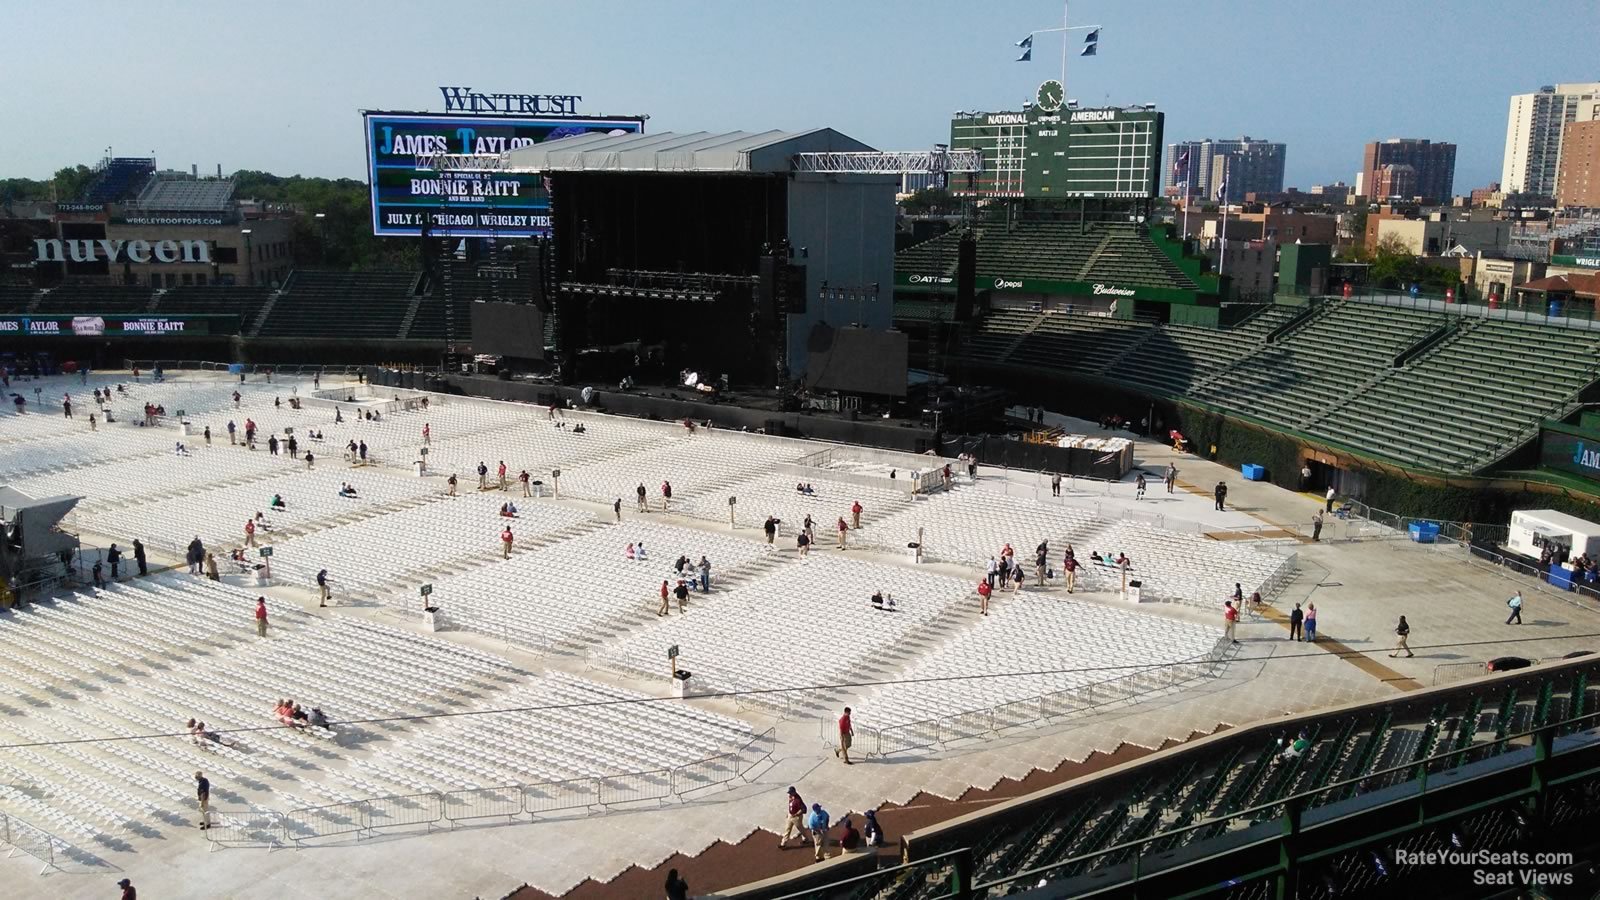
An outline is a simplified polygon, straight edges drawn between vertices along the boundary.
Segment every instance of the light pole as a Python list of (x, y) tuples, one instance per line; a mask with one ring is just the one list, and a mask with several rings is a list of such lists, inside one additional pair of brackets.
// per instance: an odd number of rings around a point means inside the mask
[(326, 213), (318, 212), (313, 215), (318, 228), (319, 240), (319, 264), (326, 266)]
[(252, 228), (243, 228), (240, 233), (244, 236), (245, 244), (247, 267), (247, 282), (254, 287), (253, 266), (253, 257), (251, 241)]

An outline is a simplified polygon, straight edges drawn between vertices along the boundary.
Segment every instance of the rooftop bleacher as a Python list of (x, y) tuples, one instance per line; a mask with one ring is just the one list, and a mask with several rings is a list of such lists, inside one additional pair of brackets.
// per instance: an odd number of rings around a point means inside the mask
[(231, 179), (199, 179), (184, 175), (174, 175), (167, 173), (157, 173), (140, 193), (137, 202), (138, 206), (148, 211), (222, 211), (230, 208), (235, 186)]
[(121, 201), (136, 195), (155, 171), (155, 160), (142, 158), (113, 158), (104, 161), (80, 199), (87, 203), (104, 203)]
[(306, 337), (381, 340), (398, 339), (421, 275), (411, 271), (335, 272), (296, 269), (290, 276), (258, 331), (260, 337)]

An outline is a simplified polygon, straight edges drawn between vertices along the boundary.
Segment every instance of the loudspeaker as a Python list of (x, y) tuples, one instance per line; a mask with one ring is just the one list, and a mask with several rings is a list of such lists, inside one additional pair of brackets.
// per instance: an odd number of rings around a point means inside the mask
[(769, 321), (777, 315), (780, 310), (778, 302), (779, 280), (779, 259), (771, 254), (764, 254), (758, 259), (757, 281), (755, 295), (757, 314), (762, 320)]
[(969, 231), (961, 237), (958, 246), (955, 321), (969, 321), (973, 315), (976, 269), (976, 243)]
[(789, 264), (784, 266), (778, 287), (781, 300), (779, 307), (780, 311), (795, 314), (804, 314), (807, 308), (806, 267), (802, 265)]

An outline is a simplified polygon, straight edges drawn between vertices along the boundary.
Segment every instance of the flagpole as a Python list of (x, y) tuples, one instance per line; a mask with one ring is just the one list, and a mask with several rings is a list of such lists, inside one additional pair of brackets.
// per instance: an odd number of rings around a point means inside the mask
[(1063, 91), (1063, 103), (1065, 102), (1066, 92), (1066, 77), (1068, 50), (1068, 35), (1070, 34), (1068, 18), (1068, 0), (1063, 0), (1063, 17), (1062, 24), (1063, 30), (1060, 80)]
[(1218, 274), (1219, 278), (1223, 275), (1226, 257), (1226, 229), (1228, 205), (1227, 193), (1228, 187), (1228, 171), (1227, 158), (1224, 156), (1224, 166), (1220, 201), (1222, 205), (1219, 234), (1219, 251)]
[(1186, 242), (1188, 237), (1187, 224), (1190, 202), (1190, 191), (1189, 182), (1186, 178), (1184, 182), (1184, 203), (1182, 225), (1182, 239)]

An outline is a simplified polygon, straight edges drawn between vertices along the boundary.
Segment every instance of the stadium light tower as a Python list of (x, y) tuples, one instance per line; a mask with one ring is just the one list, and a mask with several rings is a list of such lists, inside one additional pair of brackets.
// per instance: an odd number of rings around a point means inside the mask
[(252, 229), (248, 228), (243, 228), (240, 233), (244, 237), (247, 263), (247, 280), (250, 285), (254, 286), (253, 267), (253, 256), (251, 244), (251, 239)]

